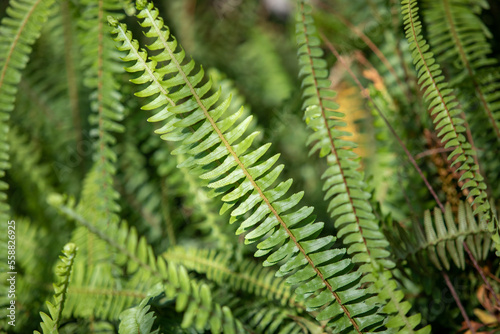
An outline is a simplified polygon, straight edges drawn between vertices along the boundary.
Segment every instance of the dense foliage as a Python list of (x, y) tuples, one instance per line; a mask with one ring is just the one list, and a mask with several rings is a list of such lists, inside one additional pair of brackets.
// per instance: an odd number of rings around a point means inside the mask
[(280, 0), (252, 1), (230, 0), (11, 0), (0, 3), (0, 239), (1, 259), (0, 331), (10, 333), (303, 333), (500, 333), (500, 226), (498, 222), (500, 166), (500, 23), (500, 6), (495, 1), (479, 0)]

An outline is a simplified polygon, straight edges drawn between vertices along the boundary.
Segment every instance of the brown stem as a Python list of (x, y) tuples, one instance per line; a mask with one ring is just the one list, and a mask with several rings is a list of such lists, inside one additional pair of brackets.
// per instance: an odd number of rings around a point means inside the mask
[(338, 19), (364, 42), (380, 60), (388, 70), (392, 74), (400, 88), (405, 94), (408, 99), (412, 99), (407, 89), (404, 88), (407, 87), (403, 84), (396, 72), (396, 71), (385, 56), (381, 51), (366, 34), (347, 19), (341, 15), (338, 11), (333, 10), (330, 6), (320, 1), (315, 1), (319, 7), (327, 10), (337, 17)]
[(498, 306), (500, 306), (500, 302), (497, 295), (493, 289), (490, 283), (484, 273), (484, 272), (471, 252), (466, 242), (464, 240), (463, 244), (466, 251), (469, 257), (475, 268), (479, 273), (483, 280), (485, 284), (487, 289), (489, 290)]
[(427, 150), (415, 155), (415, 159), (418, 160), (422, 158), (427, 156), (432, 155), (439, 153), (444, 153), (453, 151), (453, 148), (434, 148)]
[(475, 330), (472, 326), (469, 318), (456, 292), (446, 272), (443, 271), (441, 272), (450, 291), (462, 315), (466, 323), (468, 328), (472, 334), (476, 334)]

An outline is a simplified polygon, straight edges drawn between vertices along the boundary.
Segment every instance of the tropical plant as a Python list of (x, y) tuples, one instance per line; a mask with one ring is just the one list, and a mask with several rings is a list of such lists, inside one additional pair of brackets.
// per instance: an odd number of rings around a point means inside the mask
[(125, 0), (11, 0), (0, 5), (0, 201), (2, 259), (0, 330), (9, 333), (284, 333), (494, 333), (500, 331), (500, 227), (497, 216), (499, 190), (500, 106), (497, 35), (500, 6), (485, 0), (365, 0), (361, 1), (329, 0), (265, 1)]

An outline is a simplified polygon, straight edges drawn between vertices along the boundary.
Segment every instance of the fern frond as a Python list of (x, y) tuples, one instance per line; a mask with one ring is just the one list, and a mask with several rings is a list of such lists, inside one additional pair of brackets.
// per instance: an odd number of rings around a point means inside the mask
[[(4, 180), (6, 170), (10, 168), (9, 159), (9, 148), (8, 139), (10, 114), (13, 109), (19, 82), (21, 78), (21, 72), (26, 66), (34, 43), (39, 36), (41, 29), (49, 14), (49, 8), (54, 0), (12, 0), (6, 10), (6, 15), (2, 20), (0, 26), (0, 142), (0, 219), (5, 230), (10, 219), (10, 207), (7, 201), (7, 196), (6, 192), (9, 186)], [(2, 233), (0, 249), (7, 255), (7, 233)], [(1, 296), (0, 303), (3, 310), (2, 315), (7, 311), (3, 306), (11, 303), (5, 296)], [(0, 264), (3, 273), (8, 273), (7, 260)], [(6, 287), (7, 281), (2, 273), (2, 286)]]
[(459, 0), (442, 0), (440, 1), (431, 1), (429, 9), (425, 11), (425, 18), (429, 25), (429, 40), (434, 52), (440, 60), (454, 63), (462, 73), (457, 75), (454, 80), (456, 82), (471, 81), (481, 106), (488, 118), (493, 136), (500, 140), (500, 105), (497, 98), (490, 93), (499, 87), (500, 83), (496, 80), (482, 80), (491, 70), (491, 66), (496, 66), (498, 62), (490, 57), (491, 47), (486, 38), (491, 38), (491, 34), (475, 12), (469, 1)]
[(7, 11), (7, 16), (3, 18), (0, 27), (1, 31), (0, 40), (0, 62), (1, 66), (0, 77), (0, 213), (2, 221), (6, 221), (10, 218), (6, 215), (10, 209), (6, 201), (6, 196), (5, 192), (8, 187), (7, 183), (1, 179), (5, 176), (5, 172), (9, 167), (9, 153), (8, 138), (10, 113), (13, 109), (18, 85), (21, 78), (21, 71), (26, 67), (33, 44), (39, 36), (42, 27), (46, 20), (49, 13), (49, 8), (52, 4), (54, 0), (15, 0), (10, 2)]
[(151, 284), (157, 283), (152, 277), (141, 276), (141, 281), (120, 273), (120, 267), (114, 263), (116, 252), (104, 241), (98, 238), (85, 227), (79, 225), (73, 233), (72, 240), (80, 244), (79, 256), (74, 266), (76, 275), (73, 275), (71, 287), (68, 291), (68, 296), (64, 316), (68, 317), (88, 318), (97, 317), (104, 320), (117, 320), (121, 312), (141, 300)]
[[(142, 274), (134, 275), (135, 270), (126, 274), (120, 266), (124, 266), (122, 262), (117, 263), (117, 257), (122, 258), (113, 247), (90, 231), (87, 226), (77, 226), (72, 232), (72, 241), (80, 246), (80, 255), (75, 262), (76, 275), (74, 275), (72, 286), (76, 289), (69, 295), (66, 309), (68, 317), (73, 316), (84, 318), (98, 317), (107, 320), (116, 320), (123, 309), (131, 306), (141, 298), (135, 294), (130, 294), (126, 292), (132, 290), (140, 294), (146, 292), (148, 288), (156, 283), (157, 279), (148, 275)], [(82, 216), (85, 220), (94, 224), (103, 224), (103, 230), (119, 224), (111, 221), (109, 215), (105, 215), (99, 206), (101, 199), (95, 195), (100, 189), (101, 172), (94, 166), (88, 173), (83, 183), (83, 188), (80, 201), (75, 208), (77, 214)], [(80, 291), (94, 291), (86, 296)], [(68, 206), (73, 207), (74, 200), (70, 200)], [(110, 217), (115, 220), (119, 217)]]
[[(119, 147), (119, 156), (118, 163), (120, 171), (120, 182), (122, 186), (120, 192), (123, 199), (125, 199), (133, 209), (134, 216), (127, 214), (129, 223), (134, 224), (135, 213), (137, 213), (137, 222), (140, 232), (142, 228), (148, 228), (149, 239), (152, 243), (166, 236), (164, 231), (166, 230), (171, 243), (175, 245), (175, 237), (173, 230), (170, 225), (172, 224), (172, 218), (169, 213), (170, 203), (162, 203), (162, 199), (161, 186), (158, 186), (157, 179), (153, 178), (148, 172), (146, 159), (139, 150), (137, 143), (133, 138), (132, 130), (129, 134), (125, 136), (125, 140)], [(132, 123), (126, 124), (132, 128)], [(165, 208), (162, 204), (166, 204)]]
[(297, 311), (284, 306), (279, 306), (263, 301), (258, 301), (254, 303), (250, 302), (239, 310), (235, 310), (235, 314), (245, 322), (258, 333), (281, 334), (302, 333), (320, 334), (333, 333), (330, 329), (308, 317), (307, 314), (299, 313)]
[(367, 274), (362, 281), (373, 282), (380, 292), (381, 302), (385, 304), (382, 310), (390, 315), (385, 325), (389, 328), (394, 328), (401, 332), (416, 333), (426, 333), (430, 331), (429, 327), (419, 330), (414, 330), (420, 324), (420, 314), (408, 318), (407, 314), (411, 307), (408, 301), (403, 301), (404, 294), (399, 291), (390, 271), (395, 265), (389, 258), (390, 253), (386, 249), (389, 244), (382, 232), (369, 201), (370, 196), (360, 170), (359, 157), (351, 149), (357, 145), (344, 139), (352, 133), (339, 130), (338, 127), (345, 127), (344, 114), (338, 110), (339, 106), (332, 100), (337, 93), (329, 89), (330, 85), (326, 61), (321, 58), (323, 53), (319, 46), (320, 41), (316, 34), (316, 28), (311, 14), (311, 8), (307, 2), (300, 0), (298, 4), (296, 31), (300, 72), (302, 78), (304, 118), (308, 127), (313, 131), (307, 143), (312, 144), (310, 155), (319, 151), (320, 157), (326, 157), (328, 167), (322, 177), (324, 181), (325, 200), (331, 199), (328, 210), (338, 231), (338, 235), (348, 247), (347, 251), (352, 257), (353, 262), (363, 264), (360, 270)]
[(154, 316), (153, 312), (148, 312), (151, 307), (147, 304), (151, 298), (163, 293), (163, 286), (159, 283), (150, 289), (147, 297), (143, 299), (139, 305), (130, 309), (123, 311), (120, 315), (119, 334), (155, 334), (159, 333), (159, 329), (152, 331), (153, 324), (156, 317)]
[[(233, 261), (229, 253), (210, 249), (204, 249), (188, 248), (179, 246), (166, 251), (163, 255), (168, 262), (179, 264), (198, 273), (205, 274), (208, 279), (216, 283), (226, 294), (228, 288), (238, 295), (242, 292), (246, 293), (242, 297), (246, 302), (241, 310), (235, 309), (235, 314), (259, 332), (272, 333), (283, 333), (302, 332), (304, 327), (312, 328), (311, 332), (318, 331), (324, 332), (324, 326), (308, 316), (304, 315), (305, 305), (294, 300), (293, 292), (285, 283), (284, 279), (274, 277), (274, 272), (266, 269), (256, 262), (243, 259), (239, 261), (237, 265), (232, 265)], [(255, 302), (249, 303), (249, 296), (261, 297)]]
[(452, 166), (459, 164), (458, 171), (464, 171), (459, 181), (464, 182), (461, 189), (469, 192), (467, 197), (474, 208), (474, 213), (481, 213), (481, 219), (488, 223), (489, 230), (492, 234), (492, 239), (497, 250), (496, 254), (500, 256), (500, 227), (496, 218), (492, 213), (490, 205), (487, 199), (486, 186), (473, 157), (476, 154), (464, 135), (466, 129), (463, 124), (464, 120), (458, 116), (462, 113), (451, 90), (445, 80), (439, 65), (429, 50), (429, 46), (422, 35), (422, 25), (419, 18), (417, 0), (405, 0), (401, 2), (406, 34), (418, 74), (419, 81), (430, 115), (435, 117), (433, 121), (435, 129), (446, 148), (453, 148), (453, 151), (447, 156)]
[(432, 215), (429, 210), (425, 211), (424, 218), (423, 230), (414, 223), (410, 229), (405, 229), (396, 223), (390, 231), (386, 231), (392, 247), (398, 260), (410, 260), (421, 265), (427, 262), (427, 258), (439, 270), (449, 270), (452, 263), (460, 269), (465, 269), (465, 253), (463, 243), (467, 244), (473, 255), (477, 260), (483, 260), (487, 258), (491, 247), (491, 241), (486, 224), (478, 217), (478, 222), (469, 205), (460, 201), (458, 207), (458, 214), (454, 215), (450, 204), (446, 203), (444, 216), (439, 208), (434, 208)]
[(92, 127), (91, 136), (96, 137), (94, 157), (95, 165), (99, 178), (98, 182), (100, 189), (93, 195), (101, 199), (96, 202), (96, 209), (100, 210), (111, 221), (117, 223), (118, 216), (110, 214), (120, 211), (116, 201), (119, 195), (113, 188), (113, 175), (117, 172), (114, 163), (116, 159), (116, 154), (111, 146), (116, 142), (112, 132), (123, 132), (123, 126), (119, 123), (123, 118), (123, 107), (119, 101), (121, 97), (116, 79), (117, 74), (121, 72), (119, 67), (115, 64), (118, 53), (109, 37), (110, 29), (106, 22), (106, 17), (122, 8), (120, 1), (116, 0), (87, 0), (82, 3), (86, 5), (81, 24), (82, 66), (85, 70), (85, 85), (92, 90), (91, 99), (91, 108), (93, 113), (89, 118), (89, 122)]
[[(55, 303), (53, 304), (47, 301), (47, 305), (50, 313), (50, 315), (40, 312), (43, 321), (40, 325), (44, 334), (55, 334), (59, 333), (58, 329), (59, 327), (66, 299), (66, 295), (70, 281), (71, 274), (73, 265), (77, 250), (75, 243), (69, 243), (64, 246), (63, 251), (64, 256), (60, 256), (62, 263), (58, 264), (56, 268), (56, 275), (58, 276), (59, 282), (54, 285), (55, 292), (54, 299)], [(37, 330), (35, 333), (39, 333)]]
[(194, 270), (198, 273), (206, 274), (207, 278), (215, 282), (220, 286), (229, 286), (232, 290), (241, 291), (261, 297), (269, 300), (273, 300), (280, 304), (293, 306), (299, 308), (305, 308), (301, 303), (294, 303), (293, 295), (289, 286), (285, 285), (284, 279), (279, 278), (275, 278), (273, 272), (261, 267), (258, 263), (247, 260), (241, 260), (235, 268), (231, 264), (229, 254), (209, 249), (203, 249), (179, 247), (175, 247), (166, 251), (163, 255), (167, 261), (180, 264), (190, 270)]
[[(49, 219), (52, 221), (52, 227), (56, 227), (61, 220), (54, 219), (55, 211), (47, 210), (46, 199), (46, 194), (52, 191), (52, 178), (50, 166), (41, 161), (42, 153), (39, 146), (16, 126), (12, 126), (8, 136), (11, 149), (11, 164), (13, 168), (8, 172), (17, 190), (14, 194), (18, 192), (26, 199), (22, 205), (27, 210), (32, 221), (45, 225), (45, 221)], [(31, 196), (26, 196), (26, 194), (31, 194)], [(61, 242), (67, 241), (67, 239)]]
[(304, 1), (299, 1), (299, 10), (296, 28), (300, 73), (302, 77), (304, 118), (308, 127), (313, 131), (307, 143), (312, 144), (310, 155), (319, 151), (319, 156), (327, 158), (328, 168), (323, 175), (324, 182), (325, 200), (330, 200), (328, 210), (335, 223), (338, 233), (348, 247), (348, 253), (352, 255), (354, 263), (371, 263), (375, 269), (378, 263), (387, 269), (395, 266), (387, 257), (391, 254), (385, 249), (388, 245), (380, 229), (368, 200), (371, 196), (367, 191), (360, 169), (359, 158), (351, 149), (357, 145), (343, 138), (352, 134), (346, 131), (339, 131), (338, 127), (345, 127), (344, 114), (338, 110), (339, 106), (333, 100), (337, 93), (329, 89), (330, 85), (326, 63), (321, 57), (323, 53), (319, 45), (320, 41), (315, 34), (316, 30), (311, 14), (311, 7)]
[[(376, 314), (377, 307), (375, 299), (360, 287), (360, 272), (352, 272), (351, 260), (343, 258), (344, 249), (327, 249), (336, 239), (331, 236), (315, 239), (310, 238), (319, 234), (323, 227), (323, 223), (314, 223), (313, 208), (294, 209), (304, 194), (300, 192), (284, 198), (293, 180), (279, 183), (276, 187), (272, 187), (284, 167), (280, 165), (272, 169), (279, 156), (274, 156), (258, 164), (270, 145), (260, 146), (257, 150), (247, 153), (257, 133), (253, 133), (241, 140), (251, 121), (251, 116), (235, 125), (242, 115), (240, 111), (221, 119), (230, 101), (226, 99), (218, 104), (220, 93), (208, 94), (212, 86), (211, 80), (203, 81), (204, 69), (194, 70), (195, 62), (186, 60), (184, 51), (158, 16), (158, 10), (145, 1), (138, 1), (139, 15), (142, 27), (149, 28), (145, 35), (155, 39), (149, 48), (160, 52), (148, 62), (146, 50), (138, 50), (138, 42), (134, 40), (125, 25), (111, 18), (110, 22), (115, 28), (116, 40), (123, 43), (118, 49), (129, 52), (123, 61), (134, 61), (133, 65), (126, 70), (143, 73), (131, 82), (139, 84), (152, 82), (136, 96), (156, 97), (142, 109), (148, 110), (157, 109), (161, 110), (148, 121), (166, 121), (165, 125), (158, 131), (164, 140), (182, 141), (174, 152), (191, 155), (180, 167), (200, 166), (208, 170), (200, 177), (210, 180), (208, 187), (213, 189), (213, 195), (223, 195), (222, 213), (233, 207), (231, 222), (239, 220), (241, 224), (237, 234), (253, 230), (245, 235), (246, 242), (255, 242), (267, 238), (258, 244), (255, 256), (263, 256), (271, 253), (264, 264), (271, 265), (283, 261), (280, 271), (281, 276), (293, 272), (286, 281), (293, 285), (301, 283), (301, 287), (295, 291), (310, 310), (320, 310), (317, 320), (334, 320), (331, 325), (340, 331), (347, 330), (359, 333), (380, 326), (383, 318)], [(165, 62), (164, 66), (156, 69), (157, 62)], [(221, 161), (220, 166), (213, 165), (214, 161)], [(163, 80), (164, 75), (169, 75), (169, 79)]]
[(207, 326), (211, 328), (212, 332), (217, 333), (222, 330), (232, 333), (243, 333), (244, 329), (242, 324), (233, 316), (231, 310), (212, 301), (209, 287), (204, 284), (200, 284), (190, 278), (185, 268), (168, 263), (162, 258), (156, 258), (152, 249), (147, 243), (144, 237), (139, 238), (135, 229), (129, 228), (125, 222), (119, 224), (112, 224), (105, 228), (102, 223), (93, 223), (88, 221), (69, 204), (69, 206), (65, 205), (62, 196), (53, 193), (48, 199), (49, 203), (70, 219), (75, 221), (85, 227), (93, 234), (97, 236), (116, 251), (115, 264), (124, 267), (127, 273), (133, 276), (132, 281), (145, 287), (150, 287), (160, 282), (164, 284), (165, 292), (168, 298), (176, 300), (176, 312), (184, 312), (182, 327), (187, 328), (192, 326), (201, 331)]
[[(45, 229), (39, 227), (28, 219), (23, 217), (16, 217), (15, 222), (6, 221), (1, 225), (7, 232), (0, 235), (0, 241), (5, 243), (0, 245), (0, 247), (4, 252), (5, 265), (0, 266), (0, 278), (8, 284), (1, 287), (6, 293), (0, 297), (0, 328), (6, 330), (10, 327), (7, 323), (12, 321), (9, 307), (12, 299), (8, 297), (8, 291), (11, 283), (8, 279), (16, 271), (16, 292), (21, 291), (26, 293), (16, 293), (15, 299), (16, 305), (15, 326), (10, 329), (24, 328), (28, 325), (37, 326), (40, 320), (38, 313), (45, 304), (46, 300), (53, 294), (52, 283), (53, 268), (51, 259), (57, 257), (53, 250), (49, 251), (43, 248), (48, 236)], [(11, 267), (12, 263), (12, 255), (15, 255), (15, 267)], [(15, 240), (8, 238), (14, 234), (8, 231), (15, 231)], [(15, 254), (12, 254), (13, 241), (15, 241)]]

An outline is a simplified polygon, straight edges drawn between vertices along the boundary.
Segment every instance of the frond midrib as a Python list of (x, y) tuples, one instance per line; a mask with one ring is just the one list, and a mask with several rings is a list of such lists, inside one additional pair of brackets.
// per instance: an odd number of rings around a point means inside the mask
[(361, 333), (358, 325), (354, 320), (349, 311), (342, 302), (339, 295), (334, 291), (330, 283), (326, 280), (321, 272), (316, 266), (292, 233), (288, 228), (283, 220), (272, 205), (267, 197), (250, 174), (220, 130), (212, 118), (203, 104), (200, 98), (175, 57), (174, 58), (173, 52), (168, 45), (148, 8), (145, 8), (152, 25), (161, 39), (165, 47), (176, 67), (195, 98), (198, 105), (228, 151), (236, 162), (259, 195), (266, 204), (285, 231), (320, 279), (334, 297), (353, 326), (358, 333)]
[[(436, 91), (439, 97), (440, 103), (443, 107), (446, 113), (446, 117), (447, 117), (453, 129), (454, 134), (456, 139), (459, 135), (459, 132), (457, 132), (455, 123), (453, 121), (448, 105), (444, 100), (443, 95), (436, 82), (434, 76), (427, 63), (427, 61), (421, 49), (415, 28), (412, 6), (412, 1), (410, 0), (408, 3), (408, 8), (409, 22), (410, 22), (413, 40), (418, 51), (421, 60), (430, 80), (432, 81), (432, 85), (429, 85), (424, 93), (424, 97), (426, 92), (432, 88)], [(462, 141), (457, 140), (458, 144), (457, 146), (463, 151), (461, 152), (466, 152), (468, 149), (464, 149)], [(472, 179), (476, 178), (476, 173), (471, 167), (467, 170), (473, 175)], [(473, 196), (471, 203), (473, 203), (478, 196)]]
[(408, 256), (416, 254), (422, 251), (426, 250), (430, 247), (435, 246), (443, 242), (454, 241), (463, 236), (467, 237), (468, 236), (477, 235), (483, 233), (488, 233), (488, 229), (478, 227), (478, 230), (459, 231), (456, 233), (447, 233), (446, 236), (437, 239), (433, 241), (428, 241), (426, 238), (425, 243), (419, 243), (417, 248), (416, 248), (411, 251), (406, 251), (402, 257), (400, 257), (400, 261), (406, 259)]
[(77, 287), (69, 286), (67, 295), (80, 295), (85, 296), (89, 295), (102, 296), (114, 296), (131, 297), (143, 299), (148, 295), (145, 293), (139, 292), (135, 290), (121, 290), (100, 288), (88, 287)]
[[(356, 220), (356, 224), (359, 229), (359, 233), (363, 241), (366, 251), (371, 259), (371, 253), (369, 248), (365, 237), (363, 233), (363, 229), (359, 221), (359, 218), (350, 193), (350, 187), (348, 186), (343, 167), (340, 162), (341, 160), (338, 155), (337, 149), (334, 142), (332, 133), (331, 132), (331, 128), (328, 123), (328, 119), (325, 112), (325, 108), (323, 104), (323, 100), (320, 94), (317, 81), (316, 72), (313, 65), (312, 58), (311, 50), (309, 40), (307, 33), (307, 26), (303, 24), (304, 34), (306, 40), (306, 44), (309, 57), (314, 85), (316, 95), (318, 99), (319, 105), (325, 128), (328, 134), (329, 143), (334, 154), (341, 174), (343, 183), (346, 189), (347, 195), (354, 215)], [(304, 8), (304, 4), (305, 3), (301, 2), (301, 14), (303, 23), (305, 22)]]
[[(192, 262), (203, 265), (207, 267), (217, 269), (217, 270), (226, 274), (230, 277), (235, 277), (251, 283), (255, 286), (260, 287), (268, 291), (272, 294), (277, 296), (283, 292), (277, 289), (271, 284), (267, 284), (250, 276), (243, 273), (234, 271), (229, 269), (225, 266), (219, 264), (213, 261), (199, 257), (194, 256), (190, 256), (185, 253), (175, 253), (175, 259), (170, 260), (175, 261), (181, 260), (180, 262), (182, 265), (182, 260), (192, 261)], [(288, 290), (283, 293), (284, 298), (287, 300), (291, 297), (291, 295)], [(294, 302), (294, 306), (305, 309), (304, 305), (300, 303)], [(163, 256), (167, 259), (169, 258), (169, 254), (164, 252)]]
[[(165, 89), (160, 83), (158, 79), (154, 74), (153, 72), (147, 64), (147, 62), (145, 61), (131, 42), (131, 39), (127, 38), (124, 39), (134, 54), (136, 59), (141, 62), (144, 68), (148, 73), (151, 80), (153, 81), (160, 91), (160, 92), (167, 100), (172, 106), (176, 106), (175, 102), (171, 99), (168, 97), (168, 93)], [(123, 36), (127, 36), (125, 31), (124, 30), (121, 25), (117, 25), (117, 28), (122, 32)]]

